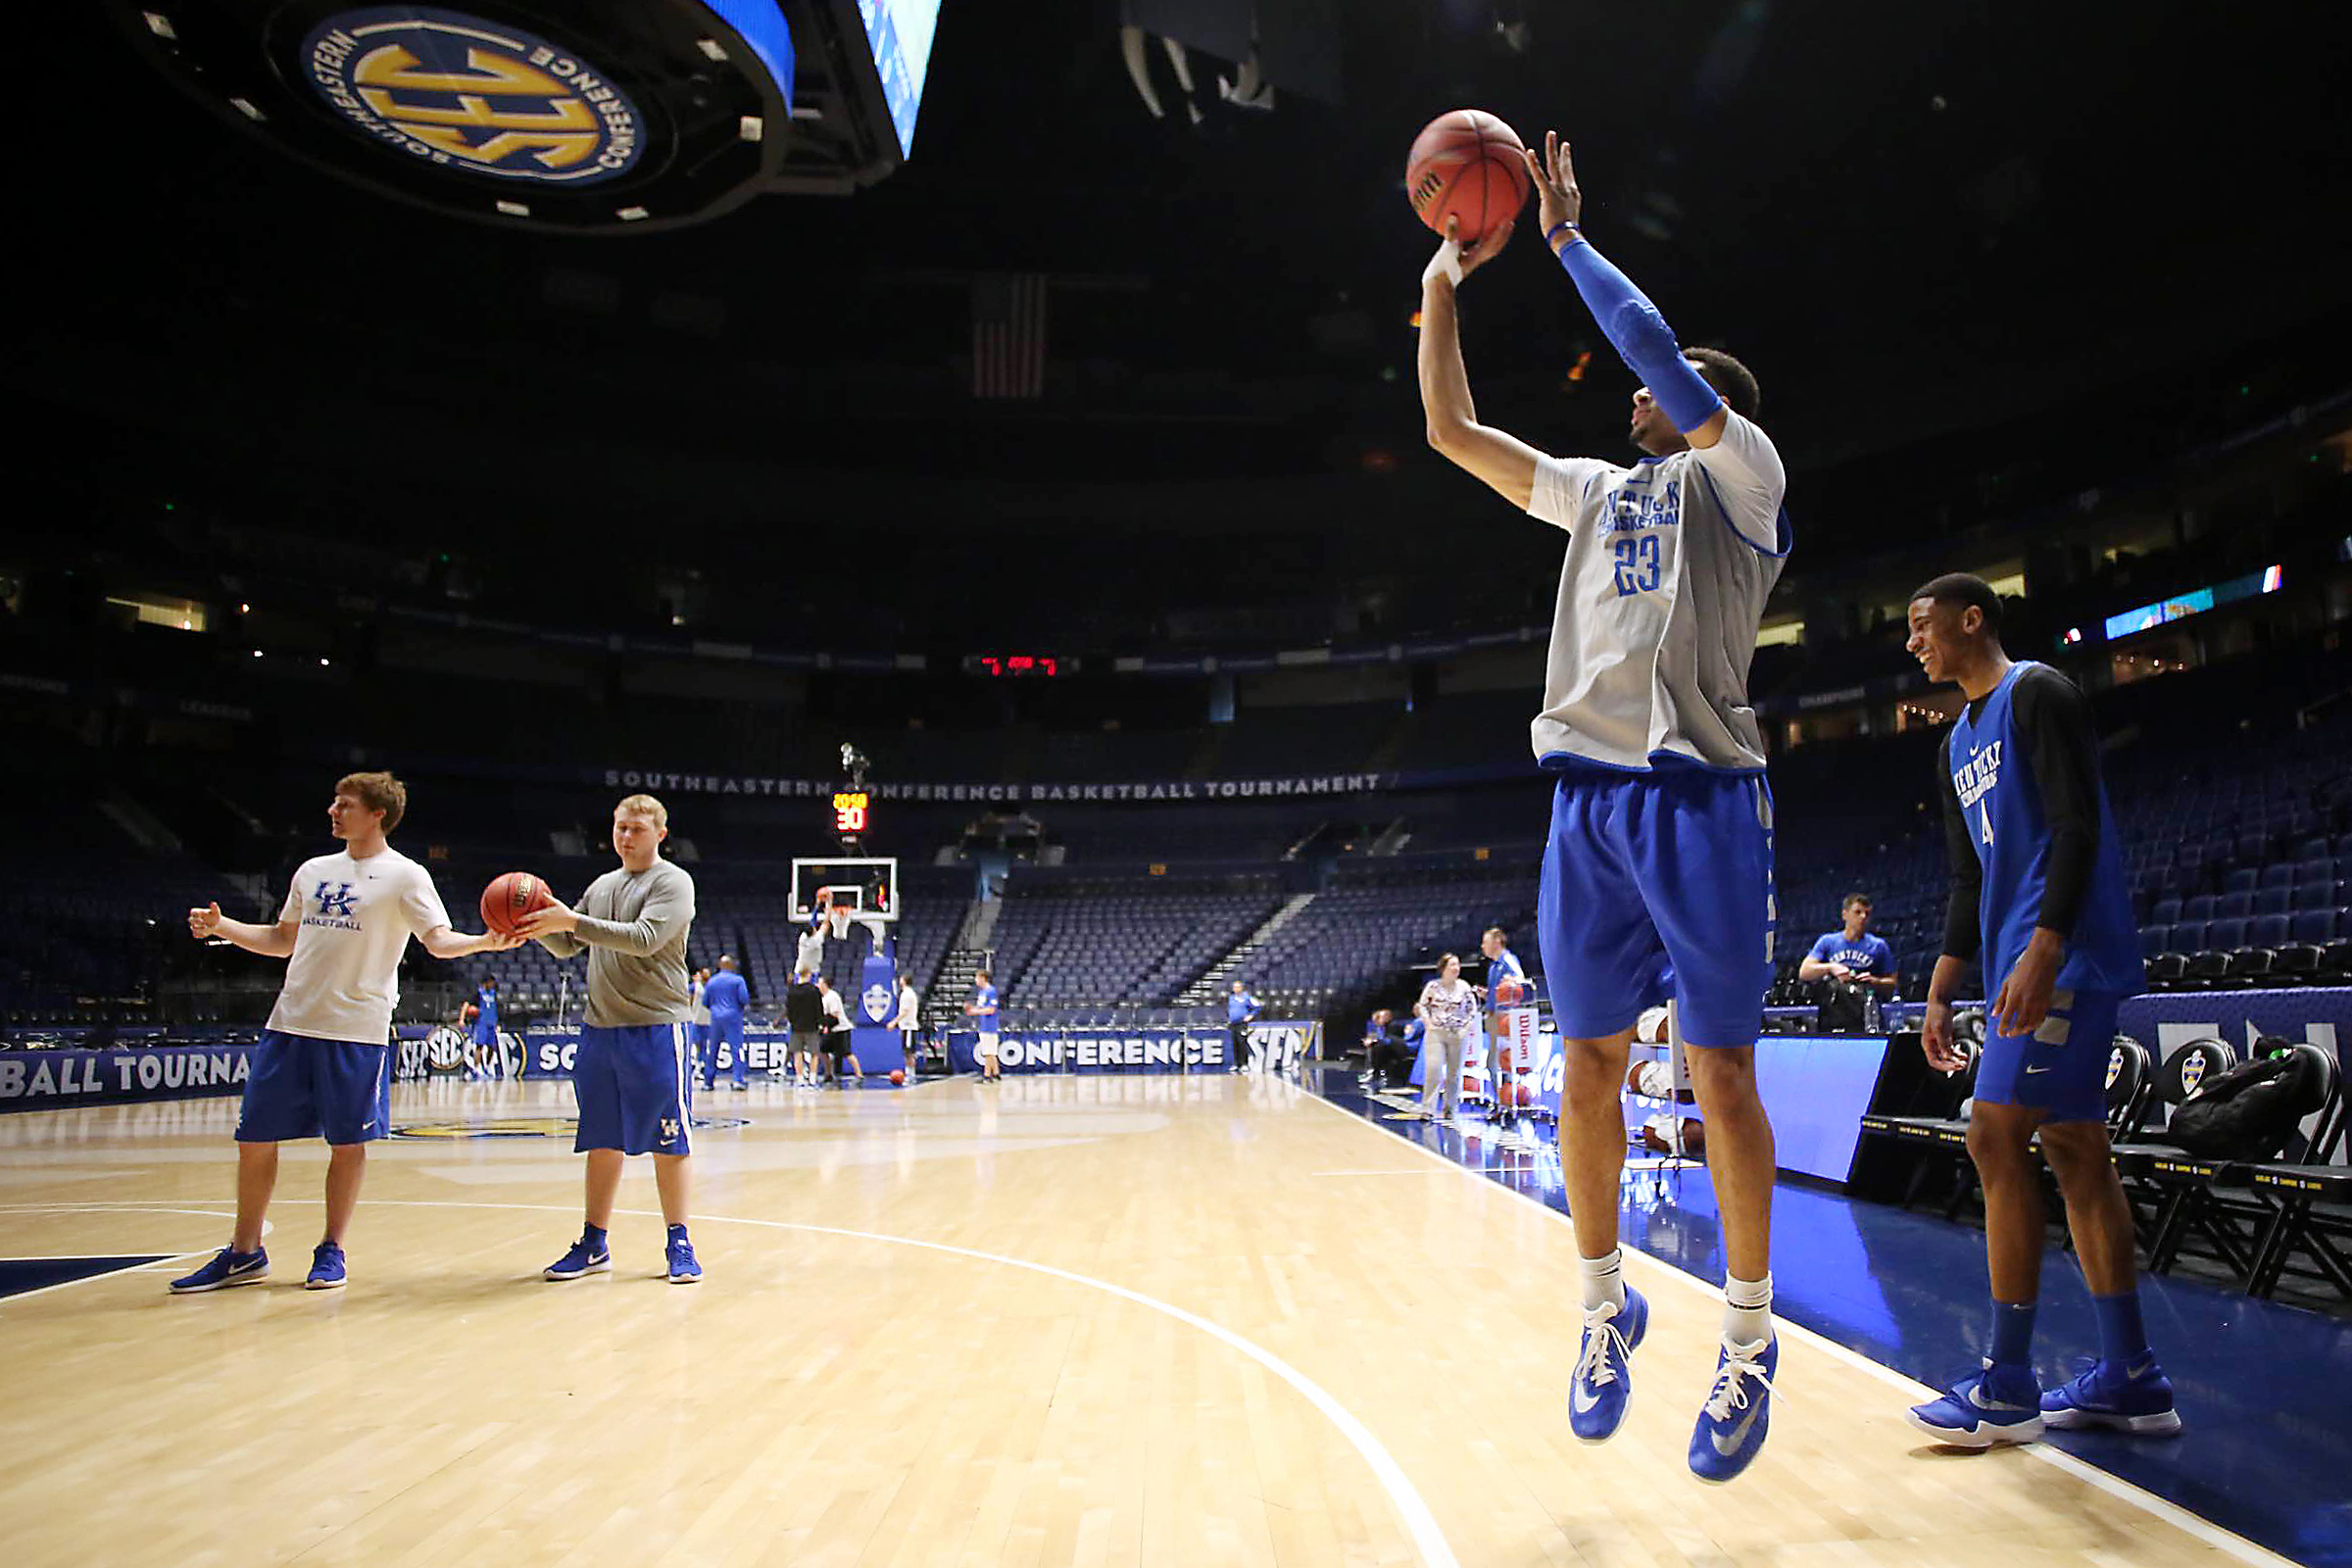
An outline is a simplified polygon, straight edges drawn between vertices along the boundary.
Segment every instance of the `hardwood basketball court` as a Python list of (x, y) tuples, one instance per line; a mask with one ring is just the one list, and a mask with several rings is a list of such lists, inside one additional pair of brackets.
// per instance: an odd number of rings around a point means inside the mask
[(538, 1277), (577, 1232), (580, 1173), (563, 1083), (396, 1085), (400, 1137), (375, 1145), (342, 1293), (304, 1292), (325, 1149), (286, 1145), (266, 1286), (173, 1299), (163, 1285), (226, 1239), (234, 1098), (0, 1117), (0, 1254), (163, 1260), (0, 1299), (15, 1386), (0, 1424), (12, 1460), (0, 1482), (15, 1563), (540, 1563), (1356, 1565), (2134, 1564), (2285, 1561), (2050, 1448), (1960, 1455), (1931, 1446), (1901, 1419), (1919, 1386), (1786, 1324), (1771, 1444), (1746, 1477), (1718, 1490), (1690, 1478), (1683, 1454), (1715, 1360), (1716, 1288), (1628, 1249), (1628, 1273), (1655, 1304), (1626, 1431), (1598, 1448), (1569, 1437), (1564, 1404), (1576, 1335), (1574, 1244), (1564, 1219), (1278, 1079), (1097, 1075), (797, 1097), (776, 1085), (697, 1099), (699, 1287), (665, 1285), (650, 1167), (634, 1160), (612, 1232), (613, 1273), (561, 1286)]

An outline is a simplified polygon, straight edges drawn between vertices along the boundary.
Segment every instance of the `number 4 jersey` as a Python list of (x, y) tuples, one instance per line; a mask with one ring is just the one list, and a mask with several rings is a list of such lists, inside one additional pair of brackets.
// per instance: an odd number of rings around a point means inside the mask
[(1783, 466), (1769, 438), (1751, 421), (1728, 410), (1725, 429), (1715, 447), (1644, 459), (1629, 469), (1594, 459), (1542, 459), (1537, 466), (1528, 513), (1568, 531), (1542, 711), (1530, 726), (1534, 751), (1544, 766), (1561, 768), (1583, 762), (1635, 771), (1689, 762), (1722, 771), (1757, 772), (1765, 766), (1762, 739), (1745, 688), (1757, 628), (1790, 545)]

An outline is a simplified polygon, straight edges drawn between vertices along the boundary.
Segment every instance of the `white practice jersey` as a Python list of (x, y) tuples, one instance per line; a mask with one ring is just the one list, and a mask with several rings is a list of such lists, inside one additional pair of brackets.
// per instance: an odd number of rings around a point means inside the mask
[(1629, 469), (1595, 459), (1541, 459), (1528, 511), (1570, 534), (1560, 579), (1543, 710), (1530, 726), (1534, 753), (1549, 766), (1577, 759), (1624, 769), (1644, 770), (1668, 756), (1726, 771), (1759, 771), (1766, 765), (1761, 734), (1747, 697), (1746, 680), (1760, 618), (1792, 540), (1784, 508), (1785, 470), (1771, 441), (1757, 425), (1732, 412), (1718, 445), (1642, 461)]
[(298, 923), (285, 982), (267, 1026), (273, 1031), (317, 1039), (385, 1045), (398, 996), (398, 965), (409, 939), (451, 924), (442, 901), (425, 868), (390, 848), (360, 861), (344, 851), (307, 860), (295, 871), (279, 921)]

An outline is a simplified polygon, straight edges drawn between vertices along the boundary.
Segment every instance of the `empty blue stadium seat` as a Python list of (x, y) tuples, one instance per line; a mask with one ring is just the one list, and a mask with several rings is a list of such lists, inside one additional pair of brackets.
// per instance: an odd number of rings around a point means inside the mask
[(2258, 872), (2255, 868), (2242, 866), (2229, 871), (2225, 874), (2224, 893), (2251, 893), (2257, 886)]
[(2181, 900), (2178, 897), (2166, 897), (2156, 901), (2150, 912), (2151, 923), (2170, 926), (2181, 917)]
[(2290, 889), (2283, 887), (2266, 886), (2254, 895), (2254, 914), (2259, 915), (2285, 914), (2291, 911), (2293, 905), (2293, 895)]
[(2342, 896), (2343, 885), (2332, 880), (2299, 883), (2293, 892), (2293, 908), (2298, 909), (2332, 908), (2345, 902)]
[(2255, 917), (2250, 923), (2247, 932), (2247, 945), (2258, 949), (2276, 949), (2289, 940), (2289, 918), (2283, 914), (2266, 914)]
[(2215, 916), (2215, 896), (2207, 894), (2199, 894), (2186, 899), (2182, 911), (2184, 920), (2193, 923), (2209, 921)]
[(2209, 921), (2201, 920), (2191, 920), (2177, 923), (2172, 927), (2167, 951), (2183, 954), (2191, 954), (2204, 950)]
[(2207, 926), (2205, 951), (2229, 952), (2247, 946), (2246, 935), (2249, 921), (2242, 917), (2216, 918)]
[(2216, 902), (2216, 918), (2245, 918), (2253, 913), (2253, 895), (2251, 891), (2240, 891), (2223, 894)]
[(2289, 863), (2278, 862), (2266, 865), (2261, 868), (2258, 885), (2262, 890), (2291, 888), (2295, 879), (2295, 867)]
[(2170, 925), (2148, 925), (2140, 927), (2140, 937), (2143, 956), (2153, 956), (2167, 950), (2166, 944), (2170, 934)]
[(2323, 855), (2301, 859), (2292, 866), (2294, 884), (2299, 886), (2308, 883), (2320, 882), (2332, 883), (2336, 878), (2334, 861)]
[(2332, 908), (2300, 910), (2289, 917), (2291, 940), (2304, 943), (2325, 944), (2334, 939), (2343, 927), (2341, 912)]

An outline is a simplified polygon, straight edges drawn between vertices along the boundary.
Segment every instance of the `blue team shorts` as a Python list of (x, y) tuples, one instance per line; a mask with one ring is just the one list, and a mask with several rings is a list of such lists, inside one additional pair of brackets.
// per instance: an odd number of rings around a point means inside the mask
[(241, 1143), (270, 1143), (322, 1136), (330, 1146), (354, 1145), (388, 1136), (391, 1053), (388, 1045), (326, 1040), (265, 1030), (253, 1053), (234, 1140)]
[(1973, 1097), (1985, 1103), (2012, 1104), (2040, 1111), (2045, 1122), (2105, 1120), (2106, 1076), (2123, 999), (2122, 994), (2059, 989), (2054, 992), (2050, 1010), (2041, 1026), (2029, 1036), (2011, 1036), (1988, 1030), (1977, 1067)]
[(1760, 1031), (1762, 997), (1771, 980), (1776, 926), (1771, 792), (1762, 775), (1722, 773), (1689, 766), (1635, 774), (1574, 768), (1556, 786), (1539, 891), (1538, 937), (1560, 1036), (1595, 1040), (1629, 1029), (1644, 1008), (1675, 999), (1686, 1044), (1720, 1048), (1752, 1046)]
[(685, 1024), (643, 1026), (582, 1026), (572, 1079), (579, 1115), (574, 1152), (615, 1149), (630, 1155), (651, 1152), (679, 1155), (689, 1153), (689, 1102)]
[(497, 1028), (495, 1022), (484, 1022), (477, 1019), (471, 1029), (471, 1043), (477, 1047), (489, 1047), (494, 1048), (497, 1044)]

